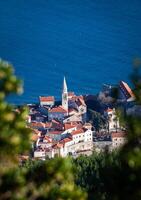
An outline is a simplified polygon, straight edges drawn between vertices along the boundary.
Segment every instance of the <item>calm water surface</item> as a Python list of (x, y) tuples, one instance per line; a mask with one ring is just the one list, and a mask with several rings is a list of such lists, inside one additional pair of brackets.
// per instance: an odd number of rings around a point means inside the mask
[(77, 94), (84, 93), (82, 94), (97, 93), (103, 83), (116, 83), (122, 79), (129, 82), (128, 77), (131, 71), (133, 58), (137, 56), (141, 56), (141, 0), (91, 0), (4, 0), (0, 0), (0, 57), (13, 63), (16, 70), (16, 74), (24, 80), (24, 94), (20, 97), (12, 97), (11, 100), (14, 103), (37, 102), (39, 95), (55, 95), (59, 100), (62, 87), (63, 76), (65, 75), (68, 83), (69, 90), (74, 90)]

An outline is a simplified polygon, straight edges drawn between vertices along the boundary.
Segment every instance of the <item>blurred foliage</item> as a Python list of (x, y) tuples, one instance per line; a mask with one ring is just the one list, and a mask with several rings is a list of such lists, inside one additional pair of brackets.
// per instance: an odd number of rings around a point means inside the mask
[(27, 108), (23, 107), (19, 110), (15, 109), (13, 106), (6, 102), (6, 97), (11, 93), (21, 93), (22, 90), (21, 85), (21, 81), (17, 79), (15, 75), (14, 76), (14, 71), (12, 66), (6, 62), (2, 61), (0, 61), (0, 161), (1, 159), (0, 166), (0, 173), (4, 170), (8, 168), (13, 166), (16, 162), (18, 158), (18, 154), (27, 152), (30, 146), (30, 136), (31, 132), (30, 131), (26, 126)]
[(12, 199), (17, 200), (32, 199), (30, 200), (45, 199), (56, 199), (60, 200), (67, 199), (78, 199), (82, 200), (86, 199), (86, 194), (74, 184), (74, 179), (73, 174), (72, 165), (69, 159), (58, 158), (44, 162), (37, 162), (27, 161), (26, 166), (20, 167), (19, 162), (19, 156), (22, 152), (22, 154), (27, 155), (31, 146), (30, 141), (31, 134), (32, 134), (30, 129), (26, 127), (26, 122), (28, 111), (26, 107), (22, 107), (19, 109), (15, 108), (6, 101), (7, 94), (15, 93), (17, 94), (22, 92), (21, 82), (14, 74), (13, 66), (8, 63), (1, 60), (0, 63), (0, 200), (10, 200)]
[(98, 153), (94, 152), (91, 156), (87, 157), (88, 156), (81, 156), (76, 159), (73, 160), (73, 164), (75, 168), (76, 171), (75, 176), (76, 183), (86, 190), (88, 194), (88, 199), (93, 199), (102, 200), (106, 199), (109, 200), (111, 196), (111, 191), (108, 190), (107, 185), (111, 185), (115, 184), (116, 181), (118, 181), (118, 176), (114, 179), (112, 178), (115, 173), (116, 170), (120, 168), (120, 162), (118, 154), (118, 152), (115, 152), (109, 153), (105, 151), (105, 152)]

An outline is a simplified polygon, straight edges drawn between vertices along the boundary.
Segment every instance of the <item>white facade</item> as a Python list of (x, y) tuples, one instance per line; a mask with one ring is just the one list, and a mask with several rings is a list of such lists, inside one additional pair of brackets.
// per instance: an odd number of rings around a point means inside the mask
[(54, 102), (52, 101), (43, 101), (45, 102), (40, 102), (40, 106), (47, 106), (51, 107), (54, 106)]
[(38, 142), (37, 147), (46, 148), (48, 148), (52, 146), (52, 143), (44, 142)]
[(125, 144), (126, 140), (126, 138), (124, 137), (113, 137), (112, 140), (112, 149), (115, 149), (121, 147)]
[(35, 150), (34, 153), (34, 158), (45, 159), (46, 155), (45, 150)]
[(107, 118), (108, 116), (108, 122), (109, 130), (110, 132), (113, 131), (117, 131), (115, 130), (120, 129), (119, 120), (119, 118), (117, 117), (115, 109), (108, 109), (106, 112)]
[(43, 96), (39, 96), (40, 105), (41, 107), (45, 106), (49, 106), (50, 107), (54, 106), (55, 100), (53, 96), (49, 96), (47, 97)]
[(66, 81), (65, 76), (64, 78), (63, 86), (62, 97), (62, 107), (66, 110), (67, 110), (68, 113), (68, 93)]
[(93, 141), (93, 132), (91, 130), (87, 130), (84, 132), (80, 133), (72, 135), (72, 137), (75, 145), (77, 143), (84, 142)]
[(77, 122), (75, 121), (79, 122), (78, 121), (81, 122), (82, 122), (82, 115), (76, 114), (71, 116), (70, 116), (63, 120), (63, 123), (72, 122)]

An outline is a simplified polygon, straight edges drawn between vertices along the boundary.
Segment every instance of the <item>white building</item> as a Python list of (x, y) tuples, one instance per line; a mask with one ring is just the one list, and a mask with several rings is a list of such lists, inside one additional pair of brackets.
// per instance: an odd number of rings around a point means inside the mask
[(112, 150), (123, 146), (127, 140), (126, 137), (127, 134), (124, 132), (113, 132), (111, 133), (112, 143)]
[(40, 107), (41, 106), (50, 106), (50, 107), (54, 106), (55, 100), (54, 96), (46, 96), (48, 97), (43, 96), (39, 96)]
[(84, 128), (76, 130), (71, 133), (73, 141), (74, 141), (74, 144), (78, 143), (83, 142), (93, 141), (93, 134), (91, 130), (85, 129)]
[(120, 129), (119, 119), (116, 113), (116, 112), (115, 108), (111, 109), (109, 108), (104, 112), (106, 113), (104, 113), (108, 120), (108, 128), (110, 132), (113, 131), (118, 131), (116, 130)]
[(65, 76), (64, 78), (63, 86), (62, 97), (62, 106), (67, 112), (68, 114), (68, 92)]
[(34, 158), (41, 159), (43, 159), (44, 160), (46, 156), (46, 154), (45, 149), (37, 149), (39, 150), (35, 150), (34, 153)]

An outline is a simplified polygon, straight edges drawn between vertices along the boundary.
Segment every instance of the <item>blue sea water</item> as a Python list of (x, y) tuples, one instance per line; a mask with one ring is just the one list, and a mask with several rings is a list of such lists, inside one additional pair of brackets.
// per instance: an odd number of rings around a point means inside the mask
[(132, 62), (135, 57), (141, 56), (141, 0), (83, 0), (0, 0), (0, 57), (11, 62), (15, 66), (16, 74), (24, 80), (24, 94), (20, 97), (12, 97), (11, 100), (14, 103), (26, 103), (38, 101), (38, 95), (54, 95), (57, 99), (61, 98), (61, 94), (63, 77), (65, 74), (67, 81), (69, 90), (74, 91), (79, 94), (92, 94), (96, 93), (100, 90), (103, 83), (116, 83), (121, 79), (129, 82), (128, 77), (132, 70)]

